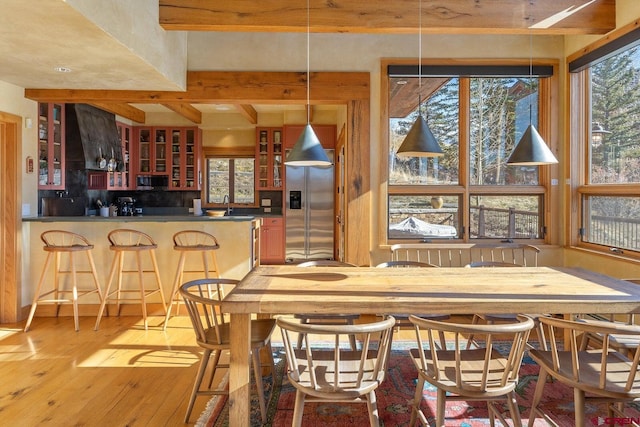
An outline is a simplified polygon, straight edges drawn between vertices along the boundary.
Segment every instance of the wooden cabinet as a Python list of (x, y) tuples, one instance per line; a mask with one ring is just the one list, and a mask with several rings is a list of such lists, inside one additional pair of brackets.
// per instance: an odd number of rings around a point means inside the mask
[(153, 175), (168, 175), (167, 166), (167, 128), (136, 127), (134, 132), (135, 136), (136, 148), (137, 170), (140, 174)]
[(164, 175), (168, 177), (168, 190), (200, 190), (201, 185), (200, 170), (201, 130), (196, 127), (134, 127), (134, 137), (133, 150), (135, 154), (135, 175)]
[(257, 134), (256, 153), (257, 166), (256, 171), (256, 186), (258, 190), (283, 190), (284, 179), (283, 150), (283, 139), (282, 128), (268, 128), (260, 127), (256, 129)]
[(283, 218), (276, 218), (268, 217), (262, 219), (260, 230), (260, 264), (283, 264), (285, 260), (285, 245), (284, 222)]
[(169, 189), (180, 190), (200, 190), (200, 165), (199, 158), (201, 137), (200, 136), (200, 129), (192, 127), (186, 128), (176, 128), (170, 129), (171, 138), (170, 143), (171, 156), (170, 157), (171, 166), (169, 184)]
[(65, 104), (45, 103), (41, 103), (37, 106), (39, 111), (38, 132), (39, 168), (38, 189), (46, 189), (61, 190), (65, 188), (65, 125), (64, 120), (65, 108)]

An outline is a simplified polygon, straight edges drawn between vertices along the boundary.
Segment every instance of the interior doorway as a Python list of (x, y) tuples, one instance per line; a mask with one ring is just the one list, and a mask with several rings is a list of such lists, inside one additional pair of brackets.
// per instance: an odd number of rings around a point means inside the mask
[(21, 271), (18, 244), (21, 233), (20, 199), (19, 194), (21, 194), (19, 159), (21, 154), (21, 129), (22, 117), (0, 112), (0, 236), (0, 257), (2, 264), (0, 271), (0, 323), (14, 323), (20, 320), (19, 315), (21, 304), (21, 293), (19, 277)]

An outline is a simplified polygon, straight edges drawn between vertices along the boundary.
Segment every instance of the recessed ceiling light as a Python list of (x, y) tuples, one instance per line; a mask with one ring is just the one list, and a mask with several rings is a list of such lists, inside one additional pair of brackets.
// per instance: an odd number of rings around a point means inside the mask
[(69, 73), (72, 71), (71, 68), (60, 66), (58, 66), (53, 69), (57, 72), (64, 73)]
[(395, 83), (398, 85), (405, 85), (409, 83), (405, 80), (399, 80)]
[(230, 107), (226, 105), (221, 104), (217, 104), (216, 106), (215, 104), (215, 109), (219, 111), (225, 111), (230, 110)]

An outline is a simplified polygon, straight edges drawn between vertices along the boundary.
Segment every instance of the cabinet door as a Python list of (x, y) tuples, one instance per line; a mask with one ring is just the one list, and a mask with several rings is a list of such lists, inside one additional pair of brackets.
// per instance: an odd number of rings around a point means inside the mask
[(38, 127), (39, 172), (38, 185), (39, 189), (50, 189), (59, 190), (65, 188), (65, 167), (64, 163), (65, 159), (65, 125), (64, 120), (65, 108), (64, 104), (53, 104), (41, 103), (39, 106), (39, 122)]
[(283, 145), (283, 141), (282, 128), (257, 128), (256, 159), (257, 164), (256, 173), (257, 177), (256, 180), (258, 189), (282, 190), (284, 182)]
[(115, 188), (125, 190), (133, 188), (132, 175), (130, 169), (130, 161), (132, 130), (131, 126), (116, 121), (116, 125), (119, 133), (122, 153), (121, 152), (122, 164), (118, 165), (118, 169), (114, 174), (114, 184)]
[(141, 128), (136, 128), (135, 136), (136, 148), (136, 159), (137, 173), (144, 174), (150, 174), (152, 171), (152, 159), (154, 155), (152, 151), (153, 147), (151, 143), (152, 133), (152, 128)]
[(200, 130), (196, 127), (189, 127), (187, 128), (176, 128), (170, 130), (171, 136), (170, 148), (171, 152), (169, 160), (171, 164), (169, 188), (175, 190), (200, 190), (199, 158), (200, 146)]
[(260, 262), (263, 264), (279, 264), (284, 263), (285, 250), (284, 239), (284, 224), (282, 218), (263, 218), (262, 221), (260, 246), (261, 250)]
[(167, 169), (167, 143), (169, 130), (164, 128), (154, 128), (152, 144), (153, 148), (152, 152), (154, 153), (153, 158), (151, 172), (156, 174), (163, 175), (168, 174)]

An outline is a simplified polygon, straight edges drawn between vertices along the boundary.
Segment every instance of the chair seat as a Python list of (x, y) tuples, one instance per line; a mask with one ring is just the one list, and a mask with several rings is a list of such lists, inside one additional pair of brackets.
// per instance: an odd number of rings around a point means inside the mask
[[(580, 381), (573, 380), (572, 364), (572, 351), (558, 351), (558, 359), (560, 363), (559, 375), (552, 375), (559, 381), (572, 387), (579, 387), (588, 393), (602, 394), (602, 390), (595, 387), (590, 387), (589, 384), (599, 384), (601, 375), (602, 349), (578, 351), (580, 363)], [(635, 380), (631, 389), (627, 393), (624, 389), (632, 365), (630, 360), (620, 352), (611, 351), (606, 358), (608, 368), (604, 387), (610, 396), (617, 399), (632, 399), (640, 397), (640, 379)], [(531, 350), (530, 355), (535, 362), (552, 370), (553, 362), (553, 351)]]
[[(265, 346), (270, 341), (270, 337), (276, 325), (275, 319), (257, 319), (255, 320), (251, 320), (251, 347), (256, 348)], [(211, 349), (224, 349), (229, 348), (230, 342), (230, 323), (219, 324), (220, 337), (219, 341), (215, 328), (208, 328), (205, 333), (206, 340), (204, 341), (199, 340), (198, 344)]]
[[(507, 358), (496, 350), (492, 349), (490, 358), (487, 365), (485, 365), (486, 348), (469, 349), (461, 353), (460, 362), (465, 365), (465, 397), (473, 397), (484, 398), (490, 396), (501, 396), (514, 389), (517, 384), (517, 377), (508, 381), (505, 385), (501, 385), (504, 373), (504, 367), (507, 363)], [(451, 350), (438, 352), (439, 373), (434, 372), (433, 365), (429, 364), (424, 376), (426, 381), (451, 393), (457, 394), (460, 390), (456, 377), (457, 373), (455, 351)], [(419, 373), (422, 368), (420, 350), (414, 348), (409, 351), (415, 366)], [(485, 368), (488, 374), (487, 381), (487, 390), (481, 390), (482, 377)], [(428, 362), (432, 362), (429, 349), (422, 351)], [(469, 372), (476, 371), (477, 375), (469, 374)], [(439, 376), (437, 382), (432, 380)]]
[(363, 379), (358, 383), (358, 378), (360, 374), (360, 360), (363, 351), (349, 351), (341, 352), (340, 373), (340, 389), (332, 386), (335, 373), (334, 364), (334, 351), (313, 350), (313, 367), (318, 387), (314, 389), (308, 365), (302, 362), (305, 358), (304, 350), (296, 350), (300, 375), (298, 381), (292, 382), (296, 388), (302, 389), (307, 395), (326, 400), (352, 400), (377, 388), (385, 376), (380, 372), (375, 377), (375, 363), (377, 356), (377, 352), (369, 351), (370, 358), (365, 361), (362, 370)]

